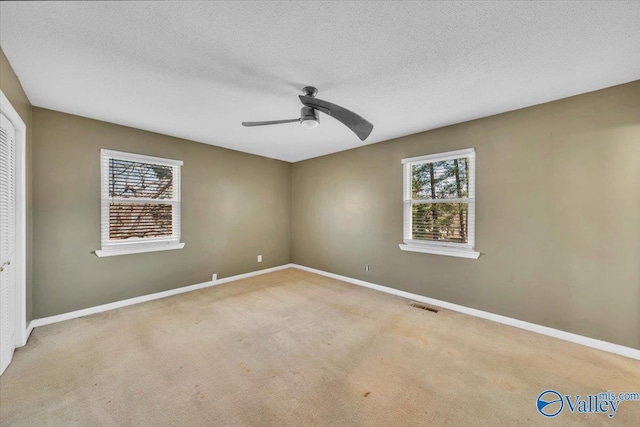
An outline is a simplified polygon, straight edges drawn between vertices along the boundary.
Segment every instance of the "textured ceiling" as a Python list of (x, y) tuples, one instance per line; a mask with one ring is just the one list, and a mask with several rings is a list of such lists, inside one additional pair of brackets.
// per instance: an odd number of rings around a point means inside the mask
[[(34, 105), (288, 161), (296, 161), (519, 108), (640, 79), (640, 2), (157, 2), (1, 2), (0, 7), (0, 43)], [(375, 124), (372, 135), (364, 143), (334, 119), (321, 114), (321, 127), (307, 130), (296, 123), (250, 129), (240, 126), (242, 121), (296, 118), (301, 106), (297, 96), (304, 85), (316, 85), (319, 97), (349, 108)]]

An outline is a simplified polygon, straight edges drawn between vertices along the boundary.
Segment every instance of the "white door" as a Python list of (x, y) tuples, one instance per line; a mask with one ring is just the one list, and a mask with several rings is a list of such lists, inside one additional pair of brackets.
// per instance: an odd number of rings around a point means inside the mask
[(0, 374), (4, 371), (10, 362), (15, 348), (16, 296), (15, 252), (16, 244), (16, 200), (15, 145), (16, 133), (12, 123), (0, 112)]

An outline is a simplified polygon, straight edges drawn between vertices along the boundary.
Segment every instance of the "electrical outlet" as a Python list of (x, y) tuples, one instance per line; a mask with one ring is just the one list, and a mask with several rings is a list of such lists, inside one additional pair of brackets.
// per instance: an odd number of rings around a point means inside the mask
[(217, 273), (213, 273), (215, 274), (212, 274), (212, 281), (216, 281), (217, 279)]
[(257, 261), (260, 262), (262, 262), (262, 255), (258, 255), (257, 257)]
[(370, 266), (368, 265), (365, 266), (365, 270), (366, 272), (370, 271)]

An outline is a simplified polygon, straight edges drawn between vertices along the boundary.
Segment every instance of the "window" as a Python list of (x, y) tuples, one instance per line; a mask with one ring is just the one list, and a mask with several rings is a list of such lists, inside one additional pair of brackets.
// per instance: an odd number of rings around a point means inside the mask
[(180, 243), (180, 173), (182, 161), (166, 159), (102, 149), (101, 154), (101, 243), (102, 249), (96, 252), (97, 257), (184, 248), (184, 243)]
[(402, 160), (404, 172), (404, 243), (399, 246), (403, 250), (478, 259), (479, 253), (474, 251), (475, 207), (475, 149), (467, 149), (456, 151), (406, 159)]

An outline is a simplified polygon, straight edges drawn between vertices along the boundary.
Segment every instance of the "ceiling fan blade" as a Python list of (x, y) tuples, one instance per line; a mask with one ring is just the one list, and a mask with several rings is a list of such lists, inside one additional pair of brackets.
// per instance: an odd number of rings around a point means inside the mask
[(282, 124), (287, 123), (300, 122), (300, 118), (295, 118), (297, 119), (292, 119), (280, 120), (272, 121), (250, 122), (242, 122), (242, 125), (246, 127), (263, 126), (267, 125)]
[(364, 118), (353, 112), (337, 105), (314, 97), (300, 95), (299, 97), (302, 103), (306, 106), (314, 108), (338, 120), (350, 129), (363, 141), (369, 136), (374, 126)]

